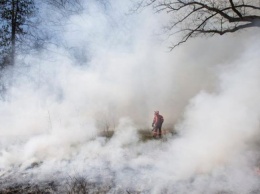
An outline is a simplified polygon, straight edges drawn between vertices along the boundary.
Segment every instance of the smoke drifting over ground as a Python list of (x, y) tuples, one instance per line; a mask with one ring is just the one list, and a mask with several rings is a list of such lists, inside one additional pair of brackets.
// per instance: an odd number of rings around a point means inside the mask
[[(125, 16), (129, 4), (115, 2), (104, 8), (94, 3), (87, 4), (89, 12), (71, 16), (70, 23), (61, 35), (72, 48), (86, 49), (86, 53), (77, 53), (76, 57), (66, 50), (50, 46), (53, 53), (46, 52), (27, 58), (28, 63), (33, 64), (29, 69), (21, 68), (16, 73), (16, 81), (9, 92), (7, 101), (1, 101), (0, 134), (1, 138), (0, 171), (2, 180), (13, 175), (18, 176), (20, 181), (37, 181), (52, 178), (62, 180), (68, 176), (83, 176), (94, 182), (110, 182), (113, 186), (111, 193), (127, 188), (146, 193), (216, 193), (222, 191), (233, 193), (251, 193), (259, 189), (259, 177), (255, 170), (259, 161), (260, 103), (260, 92), (259, 37), (257, 33), (248, 32), (209, 39), (195, 39), (170, 53), (166, 52), (167, 44), (162, 43), (155, 34), (165, 16), (160, 17), (147, 10), (137, 15)], [(166, 142), (158, 141), (141, 142), (138, 133), (138, 129), (150, 129), (154, 110), (159, 110), (165, 118), (164, 128), (176, 129), (178, 136), (168, 136)], [(110, 140), (97, 135), (108, 127), (116, 130), (114, 135)]]

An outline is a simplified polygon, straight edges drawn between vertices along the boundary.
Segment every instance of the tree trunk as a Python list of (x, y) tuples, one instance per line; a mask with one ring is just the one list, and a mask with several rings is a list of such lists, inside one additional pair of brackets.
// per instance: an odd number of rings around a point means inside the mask
[(12, 22), (11, 26), (12, 24), (11, 41), (11, 48), (10, 65), (13, 66), (14, 66), (15, 62), (15, 58), (16, 48), (15, 50), (16, 44), (16, 33), (17, 21), (18, 5), (18, 0), (12, 0)]

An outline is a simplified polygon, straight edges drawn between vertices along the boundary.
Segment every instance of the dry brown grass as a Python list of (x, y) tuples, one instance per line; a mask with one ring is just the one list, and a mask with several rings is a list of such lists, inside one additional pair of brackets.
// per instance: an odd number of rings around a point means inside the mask
[(66, 184), (65, 191), (64, 193), (69, 194), (90, 194), (88, 193), (97, 194), (104, 194), (109, 192), (111, 188), (111, 186), (110, 185), (94, 183), (89, 181), (84, 177), (80, 177), (70, 177)]
[[(64, 185), (60, 185), (59, 183), (49, 182), (40, 182), (36, 184), (22, 183), (18, 184), (14, 183), (9, 185), (9, 186), (0, 188), (0, 194), (52, 194), (56, 193), (61, 194), (59, 193), (70, 194), (86, 194), (90, 193), (97, 194), (103, 194), (107, 193), (111, 190), (112, 186), (108, 184), (100, 184), (89, 182), (86, 178), (82, 177), (70, 177)], [(141, 142), (145, 142), (147, 141), (154, 140), (152, 130), (150, 129), (139, 129), (138, 132)], [(163, 135), (162, 140), (167, 140), (167, 138), (171, 138), (175, 133), (171, 130), (162, 129)], [(109, 139), (114, 136), (114, 131), (104, 131), (99, 135)], [(119, 192), (122, 193), (127, 193), (136, 194), (141, 192), (134, 191), (130, 191), (126, 189)], [(32, 168), (37, 168), (38, 165), (32, 165), (31, 169)]]
[(57, 186), (53, 183), (55, 182), (50, 182), (48, 183), (30, 184), (18, 184), (10, 186), (5, 188), (1, 188), (0, 191), (1, 194), (50, 194), (57, 193)]
[[(152, 129), (139, 129), (138, 132), (139, 136), (141, 141), (145, 142), (150, 140), (154, 140), (153, 135)], [(171, 137), (175, 135), (177, 133), (172, 129), (162, 129), (162, 139), (166, 140)], [(114, 131), (112, 130), (108, 130), (110, 131), (102, 131), (99, 135), (99, 136), (104, 137), (110, 138), (114, 135)]]

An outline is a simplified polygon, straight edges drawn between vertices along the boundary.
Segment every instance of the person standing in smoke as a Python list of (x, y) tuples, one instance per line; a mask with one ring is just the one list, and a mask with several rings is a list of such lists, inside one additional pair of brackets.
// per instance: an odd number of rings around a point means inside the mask
[(155, 111), (154, 113), (154, 117), (152, 125), (153, 129), (153, 136), (154, 138), (158, 137), (161, 138), (162, 134), (162, 130), (161, 130), (163, 122), (164, 122), (164, 120), (163, 116), (159, 114), (159, 111)]

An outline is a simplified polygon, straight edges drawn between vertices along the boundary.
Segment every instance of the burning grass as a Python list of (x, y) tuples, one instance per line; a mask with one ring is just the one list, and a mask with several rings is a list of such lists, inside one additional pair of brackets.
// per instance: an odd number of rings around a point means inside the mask
[[(138, 131), (139, 137), (141, 142), (144, 142), (155, 139), (153, 138), (153, 134), (151, 129), (139, 129)], [(177, 134), (173, 129), (162, 129), (162, 139), (167, 140), (167, 138), (169, 138)], [(114, 134), (114, 130), (109, 130), (105, 131), (102, 131), (99, 135), (103, 137), (110, 138), (112, 138)]]
[[(139, 191), (135, 191), (122, 188), (121, 187), (119, 192), (119, 190), (114, 191), (115, 185), (113, 185), (113, 182), (105, 183), (98, 183), (89, 181), (86, 177), (69, 177), (65, 180), (58, 182), (53, 180), (48, 182), (26, 181), (23, 182), (23, 175), (19, 177), (15, 175), (11, 175), (10, 179), (6, 177), (0, 177), (2, 183), (0, 187), (0, 194), (16, 194), (20, 193), (33, 194), (35, 193), (40, 194), (51, 194), (55, 193), (74, 194), (81, 194), (90, 193), (99, 194), (111, 192), (114, 193), (140, 193)], [(138, 131), (140, 142), (146, 142), (152, 140), (154, 140), (151, 129), (140, 129)], [(160, 140), (166, 140), (174, 135), (174, 131), (163, 129), (163, 138)], [(113, 137), (114, 131), (107, 130), (100, 133), (100, 136), (104, 137), (108, 140)], [(33, 163), (28, 169), (32, 170), (38, 168), (40, 164), (38, 163)], [(19, 179), (19, 183), (15, 181), (15, 177)]]

